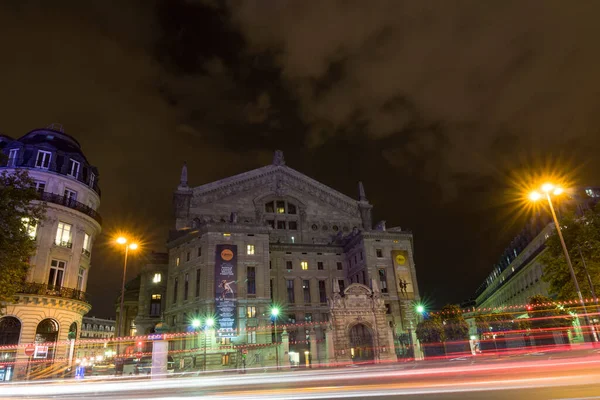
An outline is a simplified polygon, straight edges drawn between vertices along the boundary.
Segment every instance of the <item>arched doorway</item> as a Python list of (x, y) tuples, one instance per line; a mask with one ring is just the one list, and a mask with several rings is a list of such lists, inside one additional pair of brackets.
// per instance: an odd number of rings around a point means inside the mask
[(19, 343), (19, 341), (21, 330), (21, 322), (15, 317), (7, 316), (0, 318), (0, 346), (4, 346), (15, 345)]
[(361, 362), (374, 360), (374, 352), (373, 337), (368, 327), (363, 324), (355, 324), (350, 328), (349, 333), (351, 352), (353, 362)]
[(58, 322), (53, 319), (48, 318), (41, 321), (38, 325), (36, 331), (35, 339), (35, 343), (40, 344), (44, 343), (48, 346), (47, 353), (47, 359), (52, 359), (54, 355), (55, 347), (54, 343), (57, 341), (58, 337), (59, 330), (59, 326)]

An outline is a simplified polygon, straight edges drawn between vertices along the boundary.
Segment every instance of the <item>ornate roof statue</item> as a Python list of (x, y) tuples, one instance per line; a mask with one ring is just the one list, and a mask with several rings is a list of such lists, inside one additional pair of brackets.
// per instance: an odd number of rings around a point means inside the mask
[(366, 195), (364, 187), (362, 181), (360, 181), (358, 182), (359, 190), (359, 201), (368, 201), (366, 197)]
[(273, 161), (273, 165), (280, 166), (281, 166), (285, 165), (285, 161), (283, 153), (281, 150), (276, 150), (274, 153)]
[(181, 173), (179, 188), (188, 188), (188, 177), (187, 164), (184, 160), (184, 162)]

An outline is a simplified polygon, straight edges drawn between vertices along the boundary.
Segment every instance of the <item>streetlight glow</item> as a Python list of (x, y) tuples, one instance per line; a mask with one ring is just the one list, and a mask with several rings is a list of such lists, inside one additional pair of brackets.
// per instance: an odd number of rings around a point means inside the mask
[(117, 243), (122, 245), (123, 244), (127, 243), (127, 239), (126, 238), (121, 236), (122, 237), (118, 237), (116, 240)]
[(563, 193), (563, 189), (559, 187), (557, 187), (556, 189), (555, 187), (553, 194), (555, 195), (559, 195)]
[(530, 200), (534, 201), (538, 201), (541, 197), (541, 194), (539, 192), (535, 191), (532, 191), (529, 196)]
[(134, 250), (138, 249), (138, 244), (136, 243), (132, 243), (129, 245), (129, 249)]
[(192, 322), (192, 327), (196, 328), (200, 327), (201, 324), (200, 320), (196, 319), (195, 318)]
[(554, 189), (556, 187), (553, 184), (549, 183), (544, 183), (541, 188), (543, 192), (548, 193)]
[(208, 318), (206, 321), (206, 326), (211, 327), (213, 326), (215, 321), (214, 320), (213, 318)]
[(419, 313), (424, 313), (425, 309), (423, 305), (417, 305), (416, 310)]
[(273, 317), (277, 317), (278, 316), (280, 311), (279, 308), (275, 307), (274, 306), (271, 310), (271, 314)]

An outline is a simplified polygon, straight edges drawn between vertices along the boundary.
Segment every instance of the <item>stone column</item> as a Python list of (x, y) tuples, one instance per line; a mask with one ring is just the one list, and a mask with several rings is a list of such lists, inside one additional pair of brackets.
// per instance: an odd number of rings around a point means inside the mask
[(311, 366), (316, 363), (316, 366), (319, 366), (319, 357), (317, 345), (316, 331), (313, 326), (310, 331), (310, 352)]
[(284, 327), (282, 334), (282, 345), (276, 345), (280, 347), (279, 352), (279, 364), (282, 368), (286, 368), (286, 369), (290, 367), (289, 356), (289, 335)]
[(324, 329), (325, 341), (326, 348), (325, 363), (330, 364), (334, 363), (335, 361), (335, 352), (333, 336), (334, 335), (333, 331), (330, 327), (326, 327), (322, 329)]

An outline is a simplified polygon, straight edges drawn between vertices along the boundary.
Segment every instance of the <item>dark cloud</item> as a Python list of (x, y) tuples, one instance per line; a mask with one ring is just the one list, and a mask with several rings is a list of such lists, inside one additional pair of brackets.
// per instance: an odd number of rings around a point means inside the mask
[[(433, 147), (442, 161), (430, 161), (423, 176), (443, 183), (449, 191), (448, 181), (463, 173), (477, 175), (494, 173), (492, 165), (504, 164), (506, 156), (534, 146), (539, 152), (552, 151), (567, 144), (575, 146), (591, 155), (600, 148), (597, 140), (590, 143), (590, 130), (596, 131), (600, 117), (596, 111), (600, 106), (600, 79), (596, 73), (600, 66), (597, 40), (600, 30), (595, 17), (600, 9), (597, 2), (531, 1), (486, 2), (474, 1), (332, 1), (323, 2), (278, 1), (274, 2), (231, 1), (233, 19), (243, 32), (251, 53), (274, 52), (287, 86), (300, 102), (303, 119), (311, 129), (306, 144), (317, 147), (335, 135), (343, 135), (359, 126), (362, 132), (375, 140), (395, 136), (403, 136), (402, 145), (385, 151), (384, 156), (395, 164), (416, 154), (423, 158), (429, 157)], [(335, 77), (330, 77), (332, 68), (336, 69)]]

